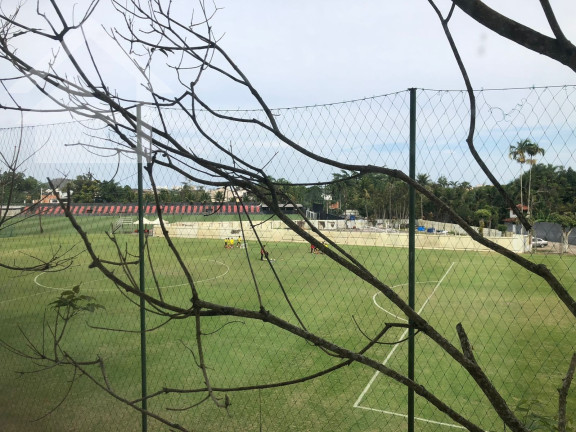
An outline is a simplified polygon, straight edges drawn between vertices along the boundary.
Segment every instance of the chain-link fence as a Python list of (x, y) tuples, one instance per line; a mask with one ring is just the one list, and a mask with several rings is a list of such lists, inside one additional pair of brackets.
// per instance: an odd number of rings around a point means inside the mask
[[(474, 143), (477, 153), (535, 229), (527, 231), (471, 155), (466, 141), (470, 120), (468, 93), (459, 91), (416, 90), (415, 177), (419, 184), (448, 204), (454, 214), (422, 193), (410, 200), (410, 186), (395, 177), (377, 173), (360, 176), (337, 165), (371, 165), (410, 172), (410, 91), (334, 104), (273, 110), (273, 117), (284, 134), (305, 151), (296, 150), (253, 119), (267, 121), (261, 111), (199, 111), (194, 119), (179, 110), (143, 111), (143, 156), (153, 175), (145, 172), (139, 205), (137, 156), (123, 143), (122, 128), (116, 133), (95, 120), (0, 130), (3, 154), (0, 271), (1, 368), (0, 421), (2, 431), (64, 431), (141, 430), (142, 382), (148, 411), (172, 422), (170, 427), (149, 415), (148, 430), (179, 429), (215, 431), (262, 430), (405, 430), (413, 410), (416, 431), (448, 430), (462, 426), (418, 394), (412, 405), (406, 386), (321, 344), (320, 339), (367, 356), (389, 369), (408, 376), (411, 362), (416, 382), (485, 430), (506, 430), (478, 384), (463, 367), (416, 326), (413, 353), (409, 348), (409, 320), (405, 311), (367, 279), (329, 257), (336, 244), (407, 302), (413, 296), (413, 308), (448, 342), (472, 355), (507, 403), (530, 430), (554, 425), (558, 411), (558, 392), (576, 347), (576, 319), (548, 283), (507, 257), (474, 240), (456, 222), (454, 213), (496, 244), (532, 262), (547, 266), (570, 296), (576, 296), (572, 221), (576, 221), (576, 86), (478, 91)], [(282, 209), (294, 223), (318, 239), (318, 246), (296, 234), (251, 190), (226, 185), (226, 167), (248, 167), (264, 170), (279, 192)], [(220, 307), (203, 316), (193, 313), (191, 300), (195, 296)], [(176, 143), (191, 152), (197, 160), (157, 150)], [(148, 299), (143, 315), (138, 296), (129, 293), (131, 285), (144, 289)], [(156, 136), (150, 145), (150, 124), (171, 131), (171, 137)], [(201, 164), (206, 160), (218, 165), (225, 177), (217, 178)], [(466, 351), (456, 331), (460, 323), (473, 347)], [(568, 394), (568, 413), (576, 411), (575, 391)], [(392, 328), (376, 341), (387, 322)], [(261, 313), (257, 319), (238, 310)], [(80, 227), (74, 229), (65, 208)], [(267, 312), (284, 321), (273, 323)]]

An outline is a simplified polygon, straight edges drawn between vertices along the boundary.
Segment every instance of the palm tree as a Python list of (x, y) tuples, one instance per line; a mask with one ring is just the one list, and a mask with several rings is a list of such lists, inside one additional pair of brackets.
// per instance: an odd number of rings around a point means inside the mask
[[(416, 179), (419, 184), (426, 188), (429, 186), (430, 182), (430, 177), (426, 174), (418, 174)], [(420, 194), (420, 198), (421, 215), (421, 219), (424, 219), (423, 206), (423, 198), (424, 198), (422, 194)]]
[(350, 193), (351, 185), (351, 181), (346, 181), (351, 175), (350, 173), (344, 170), (341, 170), (341, 173), (333, 173), (333, 181), (330, 185), (330, 192), (334, 198), (340, 202), (340, 207), (342, 211), (346, 210), (348, 207), (348, 200)]
[[(521, 166), (525, 163), (529, 163), (529, 176), (528, 193), (527, 212), (527, 216), (530, 216), (531, 212), (531, 177), (532, 167), (536, 162), (535, 155), (540, 154), (544, 155), (544, 151), (538, 144), (533, 142), (529, 139), (525, 139), (516, 143), (516, 146), (510, 146), (509, 156), (513, 159), (519, 162)], [(521, 173), (520, 181), (521, 193), (521, 200), (522, 212), (524, 207), (522, 200), (522, 171)], [(530, 245), (533, 234), (533, 229), (532, 227), (528, 240)]]
[(514, 160), (520, 163), (521, 167), (520, 184), (520, 190), (521, 206), (523, 210), (523, 189), (522, 180), (523, 176), (522, 169), (523, 164), (528, 163), (530, 167), (529, 172), (528, 199), (527, 205), (528, 207), (528, 212), (530, 212), (530, 200), (531, 178), (531, 173), (532, 167), (536, 162), (535, 156), (538, 154), (544, 155), (545, 151), (538, 144), (533, 142), (529, 139), (525, 139), (517, 142), (516, 145), (511, 145), (509, 151), (509, 157)]
[(545, 152), (544, 149), (540, 147), (537, 143), (530, 142), (526, 147), (526, 153), (530, 156), (526, 161), (529, 165), (529, 173), (528, 196), (528, 203), (527, 201), (529, 215), (532, 209), (531, 194), (531, 178), (532, 168), (536, 163), (536, 159), (533, 157), (539, 154), (544, 156)]
[(514, 160), (521, 164), (520, 182), (520, 197), (521, 211), (523, 211), (523, 165), (526, 161), (525, 149), (524, 144), (527, 140), (522, 141), (518, 141), (517, 145), (510, 145), (509, 153), (509, 157)]

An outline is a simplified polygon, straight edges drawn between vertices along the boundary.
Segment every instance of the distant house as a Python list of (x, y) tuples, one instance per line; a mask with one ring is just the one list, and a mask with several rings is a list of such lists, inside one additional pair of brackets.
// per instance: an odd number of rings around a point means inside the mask
[(208, 191), (210, 195), (212, 203), (217, 201), (217, 194), (220, 192), (224, 202), (237, 201), (238, 197), (243, 198), (247, 196), (247, 191), (237, 188), (236, 193), (229, 187), (225, 188), (224, 187), (215, 189)]
[[(52, 184), (54, 185), (55, 189), (41, 189), (41, 198), (38, 200), (33, 200), (32, 203), (37, 203), (39, 202), (43, 204), (54, 203), (58, 203), (57, 194), (64, 202), (68, 201), (68, 192), (67, 187), (71, 180), (64, 178), (57, 178), (52, 180)], [(72, 194), (72, 191), (69, 192)]]
[[(512, 223), (512, 224), (516, 223), (518, 218), (517, 217), (513, 210), (514, 209), (509, 209), (509, 218), (504, 219), (503, 222), (506, 223)], [(517, 209), (521, 210), (523, 214), (526, 214), (530, 208), (526, 205), (518, 204), (516, 205)]]

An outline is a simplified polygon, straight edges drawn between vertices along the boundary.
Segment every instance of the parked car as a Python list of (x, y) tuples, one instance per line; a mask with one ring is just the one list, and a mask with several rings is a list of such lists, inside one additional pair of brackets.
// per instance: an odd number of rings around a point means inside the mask
[(541, 238), (537, 238), (533, 237), (532, 239), (532, 243), (533, 247), (544, 247), (548, 245), (548, 241), (545, 240)]

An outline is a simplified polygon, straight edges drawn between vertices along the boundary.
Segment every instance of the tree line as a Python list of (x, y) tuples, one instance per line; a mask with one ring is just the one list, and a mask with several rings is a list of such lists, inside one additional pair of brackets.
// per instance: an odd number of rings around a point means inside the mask
[[(370, 220), (385, 219), (408, 219), (409, 199), (409, 188), (406, 184), (386, 175), (374, 173), (360, 176), (352, 172), (342, 171), (333, 175), (334, 181), (324, 187), (291, 185), (283, 180), (283, 188), (293, 200), (309, 207), (313, 204), (323, 203), (323, 197), (329, 198), (328, 205), (332, 204), (331, 213), (343, 215), (346, 209), (356, 209), (361, 216)], [(535, 164), (530, 167), (531, 175), (530, 183), (523, 181), (524, 174), (502, 186), (510, 196), (516, 198), (518, 205), (522, 205), (522, 197), (530, 197), (531, 218), (535, 221), (550, 221), (553, 214), (576, 213), (576, 171), (570, 167), (566, 168), (549, 164)], [(444, 175), (433, 181), (428, 174), (418, 174), (415, 180), (456, 210), (469, 224), (477, 224), (480, 219), (485, 219), (486, 226), (494, 228), (510, 215), (510, 209), (499, 192), (491, 185), (475, 186), (466, 181), (461, 182), (448, 180)], [(416, 215), (422, 219), (451, 223), (456, 223), (450, 214), (420, 194), (416, 203)]]
[[(381, 219), (407, 219), (409, 209), (409, 186), (395, 178), (377, 173), (362, 175), (344, 170), (333, 174), (333, 180), (327, 184), (295, 184), (283, 178), (271, 179), (278, 187), (280, 195), (307, 208), (320, 206), (329, 213), (344, 216), (346, 210), (356, 210), (361, 217), (374, 221)], [(536, 163), (530, 166), (530, 182), (526, 182), (523, 174), (503, 186), (507, 193), (518, 200), (520, 206), (524, 198), (530, 196), (531, 219), (535, 221), (553, 221), (555, 214), (576, 214), (576, 172), (573, 168)], [(509, 215), (509, 208), (493, 185), (474, 186), (466, 181), (459, 182), (448, 180), (444, 175), (433, 181), (427, 174), (418, 174), (416, 180), (425, 187), (452, 207), (470, 224), (477, 224), (482, 218), (488, 228), (497, 228)], [(113, 180), (99, 180), (91, 173), (78, 175), (66, 185), (72, 191), (71, 200), (77, 203), (136, 202), (138, 192), (128, 185), (121, 185)], [(42, 190), (46, 190), (49, 185), (21, 172), (13, 173), (0, 173), (0, 191), (2, 204), (20, 205), (38, 199)], [(212, 199), (209, 189), (197, 188), (185, 182), (180, 188), (157, 190), (161, 202), (207, 202), (223, 200), (223, 192), (217, 192)], [(416, 203), (416, 215), (422, 219), (450, 223), (455, 222), (448, 213), (420, 194)], [(145, 199), (153, 202), (152, 191), (145, 191)], [(257, 197), (247, 194), (244, 201), (257, 201)]]

